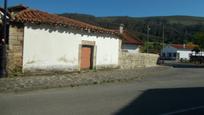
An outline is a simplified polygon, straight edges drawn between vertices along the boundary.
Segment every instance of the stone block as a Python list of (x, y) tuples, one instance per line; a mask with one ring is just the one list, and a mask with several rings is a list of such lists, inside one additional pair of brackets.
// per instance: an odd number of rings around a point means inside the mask
[(9, 34), (14, 34), (18, 33), (18, 29), (15, 27), (11, 26), (9, 29)]
[(22, 68), (22, 64), (23, 48), (23, 44), (22, 46), (23, 41), (23, 37), (24, 31), (23, 27), (10, 26), (9, 35), (9, 47), (7, 53), (8, 51), (8, 56), (7, 60), (8, 64), (7, 65), (8, 71), (9, 73), (18, 72), (18, 71), (21, 72)]

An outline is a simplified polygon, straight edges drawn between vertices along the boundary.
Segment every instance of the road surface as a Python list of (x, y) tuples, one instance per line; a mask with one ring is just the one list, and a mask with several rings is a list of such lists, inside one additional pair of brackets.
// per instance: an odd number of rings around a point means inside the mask
[(204, 68), (193, 68), (189, 67), (185, 68), (177, 67), (179, 68), (172, 68), (167, 71), (163, 71), (159, 73), (152, 75), (145, 76), (144, 79), (123, 83), (115, 83), (99, 85), (86, 86), (74, 88), (62, 88), (19, 93), (0, 94), (0, 115), (189, 115), (204, 115)]

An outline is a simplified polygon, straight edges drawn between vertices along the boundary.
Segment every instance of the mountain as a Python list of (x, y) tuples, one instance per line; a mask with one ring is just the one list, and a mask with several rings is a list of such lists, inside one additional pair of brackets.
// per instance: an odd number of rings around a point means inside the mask
[(58, 14), (65, 17), (67, 17), (81, 21), (94, 25), (99, 26), (106, 28), (113, 29), (118, 29), (120, 24), (124, 24), (125, 25), (125, 29), (135, 36), (139, 37), (141, 40), (146, 41), (147, 37), (147, 25), (149, 25), (151, 29), (150, 32), (150, 37), (149, 42), (158, 43), (162, 43), (163, 41), (163, 37), (162, 39), (163, 33), (163, 29), (164, 27), (164, 31), (165, 43), (180, 43), (178, 44), (188, 43), (193, 42), (191, 43), (196, 43), (195, 39), (195, 35), (198, 33), (204, 32), (204, 17), (184, 16), (165, 16), (145, 17), (138, 17), (118, 16), (100, 17), (96, 17), (92, 15), (83, 14), (71, 13), (66, 13), (62, 14)]

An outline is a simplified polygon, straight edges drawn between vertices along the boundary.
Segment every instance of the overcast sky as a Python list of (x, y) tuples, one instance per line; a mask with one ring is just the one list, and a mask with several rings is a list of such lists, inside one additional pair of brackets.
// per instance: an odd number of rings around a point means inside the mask
[[(11, 6), (19, 4), (23, 4), (30, 7), (31, 8), (37, 9), (45, 11), (52, 13), (62, 13), (66, 12), (71, 13), (80, 13), (91, 14), (97, 16), (134, 16), (138, 17), (149, 16), (158, 16), (177, 15), (181, 15), (200, 16), (204, 16), (204, 0), (8, 0), (8, 5)], [(0, 0), (1, 6), (3, 6), (3, 0)]]

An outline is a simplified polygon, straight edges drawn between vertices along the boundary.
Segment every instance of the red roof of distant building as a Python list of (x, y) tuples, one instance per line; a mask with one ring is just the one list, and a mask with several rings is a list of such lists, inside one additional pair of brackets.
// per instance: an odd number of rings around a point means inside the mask
[(191, 50), (197, 47), (200, 47), (198, 45), (192, 44), (171, 44), (172, 47), (179, 49), (187, 49)]
[(143, 41), (142, 41), (139, 39), (131, 35), (129, 32), (125, 31), (121, 36), (122, 38), (122, 42), (127, 44), (131, 44), (142, 45), (144, 44)]

